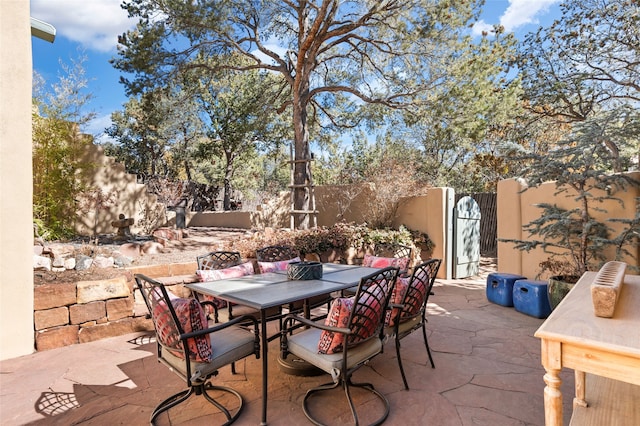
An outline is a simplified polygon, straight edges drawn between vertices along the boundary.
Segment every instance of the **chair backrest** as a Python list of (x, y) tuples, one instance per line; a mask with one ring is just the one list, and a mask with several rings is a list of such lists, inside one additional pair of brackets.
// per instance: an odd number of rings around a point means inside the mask
[(136, 274), (135, 279), (139, 290), (144, 300), (155, 328), (157, 336), (158, 350), (158, 356), (161, 357), (161, 353), (160, 346), (165, 347), (173, 352), (177, 352), (181, 354), (184, 359), (185, 356), (184, 349), (181, 341), (178, 336), (184, 333), (168, 292), (163, 284), (145, 276), (140, 274)]
[[(209, 336), (205, 334), (181, 340), (182, 335), (206, 329), (208, 325), (205, 311), (196, 298), (181, 298), (174, 295), (167, 290), (163, 284), (141, 274), (136, 274), (135, 279), (138, 287), (144, 299), (155, 327), (158, 347), (158, 359), (173, 367), (176, 361), (168, 361), (163, 352), (163, 348), (184, 361), (209, 362), (212, 356), (211, 342)], [(189, 370), (190, 362), (187, 362), (187, 370)]]
[(398, 267), (388, 267), (362, 278), (361, 278), (354, 300), (354, 304), (349, 317), (348, 326), (353, 333), (347, 337), (347, 347), (352, 346), (375, 336), (382, 337), (382, 332), (387, 308), (399, 271)]
[(374, 254), (375, 256), (400, 258), (405, 257), (411, 261), (412, 253), (412, 248), (408, 246), (397, 243), (389, 242), (385, 243), (376, 243), (374, 246)]
[(293, 259), (299, 256), (299, 252), (294, 248), (290, 246), (269, 246), (259, 249), (257, 249), (256, 252), (257, 261), (262, 262), (275, 262)]
[(223, 269), (240, 264), (242, 261), (240, 253), (233, 251), (214, 251), (197, 257), (198, 270), (214, 270)]
[(401, 302), (403, 306), (400, 316), (400, 321), (420, 315), (424, 315), (428, 299), (433, 286), (441, 263), (441, 259), (430, 259), (415, 267), (411, 276), (409, 279), (407, 287)]

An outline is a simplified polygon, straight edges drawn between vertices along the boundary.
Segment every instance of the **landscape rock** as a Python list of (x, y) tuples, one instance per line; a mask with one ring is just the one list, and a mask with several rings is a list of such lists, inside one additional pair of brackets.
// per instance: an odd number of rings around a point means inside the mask
[(37, 270), (45, 270), (50, 271), (51, 269), (51, 260), (49, 257), (34, 255), (33, 260), (33, 268)]
[(65, 266), (65, 259), (61, 256), (57, 256), (53, 258), (52, 266), (55, 268), (64, 268)]
[(37, 310), (51, 309), (53, 308), (75, 304), (77, 299), (76, 292), (76, 283), (56, 283), (54, 284), (45, 284), (35, 287), (34, 292), (34, 309)]
[(114, 267), (114, 258), (112, 257), (96, 256), (96, 257), (93, 261), (93, 265), (94, 265), (99, 268), (110, 268)]
[(134, 259), (140, 257), (142, 253), (141, 246), (139, 243), (125, 243), (120, 246), (118, 250), (113, 254), (118, 253), (129, 258)]
[(73, 257), (65, 259), (64, 265), (65, 269), (70, 270), (75, 269), (76, 265), (76, 261), (75, 257)]
[(163, 245), (159, 243), (154, 241), (149, 241), (145, 243), (144, 243), (142, 247), (142, 251), (145, 255), (162, 253), (163, 249)]
[(90, 268), (94, 260), (90, 257), (85, 255), (78, 255), (76, 258), (76, 264), (75, 269), (79, 271), (81, 271), (86, 270)]
[(81, 281), (77, 282), (77, 303), (81, 304), (96, 301), (122, 297), (128, 297), (131, 293), (125, 276), (119, 276), (110, 280), (90, 281)]
[(114, 265), (121, 268), (124, 267), (130, 266), (132, 263), (132, 259), (126, 256), (125, 256), (118, 254), (114, 256)]
[(43, 310), (38, 310), (34, 312), (34, 326), (36, 331), (42, 330), (48, 328), (66, 325), (69, 323), (69, 312), (67, 306)]

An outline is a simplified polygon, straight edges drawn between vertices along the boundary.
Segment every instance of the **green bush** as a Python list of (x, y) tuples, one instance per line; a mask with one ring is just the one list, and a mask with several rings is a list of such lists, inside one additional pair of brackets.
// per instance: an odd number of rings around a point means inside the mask
[(303, 255), (316, 253), (320, 254), (332, 250), (342, 252), (350, 248), (365, 251), (377, 243), (397, 243), (410, 246), (415, 250), (417, 247), (429, 251), (433, 249), (434, 245), (427, 234), (417, 231), (412, 231), (402, 225), (398, 230), (390, 229), (375, 229), (369, 228), (365, 225), (339, 223), (329, 227), (320, 227), (308, 230), (293, 230), (283, 229), (271, 232), (257, 232), (250, 238), (228, 242), (225, 249), (239, 251), (244, 258), (256, 258), (256, 249), (272, 245), (282, 245), (293, 246)]

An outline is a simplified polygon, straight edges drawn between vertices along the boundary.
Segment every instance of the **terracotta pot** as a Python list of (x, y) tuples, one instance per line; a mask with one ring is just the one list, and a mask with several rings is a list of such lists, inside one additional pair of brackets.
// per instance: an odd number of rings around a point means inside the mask
[(581, 277), (569, 275), (561, 275), (559, 276), (553, 276), (548, 279), (548, 285), (547, 290), (549, 302), (552, 310), (554, 310), (561, 301), (569, 292)]

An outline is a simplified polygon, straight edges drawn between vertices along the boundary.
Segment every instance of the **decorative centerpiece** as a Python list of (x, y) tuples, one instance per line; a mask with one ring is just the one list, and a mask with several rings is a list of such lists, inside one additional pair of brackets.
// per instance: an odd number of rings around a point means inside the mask
[(300, 262), (292, 262), (288, 264), (287, 269), (287, 275), (289, 280), (305, 280), (322, 279), (322, 263), (318, 262), (310, 261), (302, 261)]
[(613, 317), (616, 305), (620, 297), (620, 293), (623, 285), (627, 266), (626, 262), (612, 261), (606, 263), (598, 272), (591, 285), (591, 292), (595, 316), (609, 318)]

